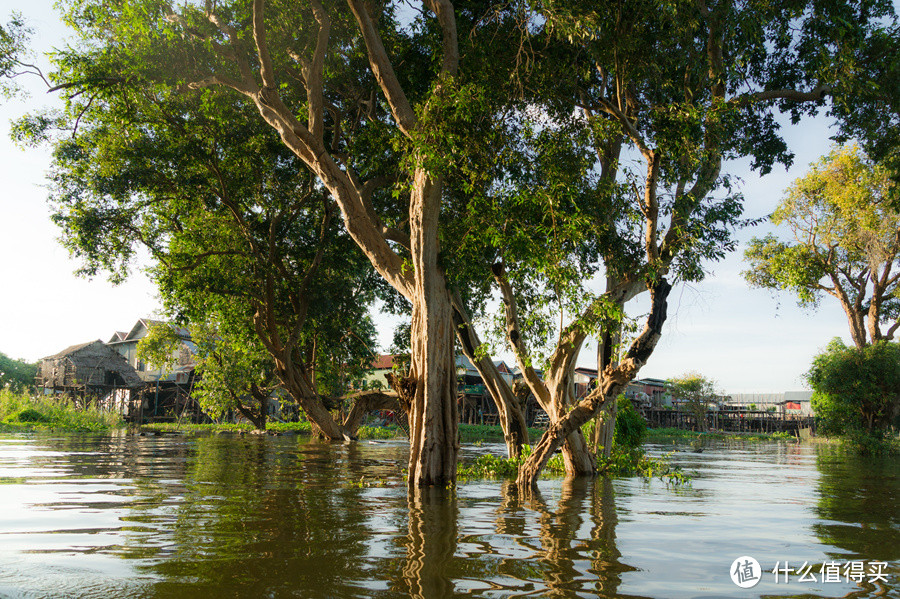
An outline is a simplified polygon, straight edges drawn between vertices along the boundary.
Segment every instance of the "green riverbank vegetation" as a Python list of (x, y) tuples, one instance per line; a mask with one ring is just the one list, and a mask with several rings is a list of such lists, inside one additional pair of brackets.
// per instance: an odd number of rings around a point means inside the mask
[(681, 439), (687, 440), (704, 439), (735, 439), (756, 441), (777, 440), (796, 440), (797, 437), (788, 432), (763, 433), (749, 432), (745, 433), (733, 432), (704, 432), (665, 427), (648, 429), (646, 440), (650, 442), (657, 443)]
[(42, 430), (84, 432), (106, 432), (124, 425), (119, 414), (100, 410), (92, 407), (84, 408), (76, 407), (71, 403), (54, 398), (37, 396), (24, 392), (15, 392), (7, 388), (0, 390), (0, 431)]
[[(641, 476), (645, 478), (658, 478), (669, 484), (682, 484), (690, 479), (678, 466), (673, 466), (669, 461), (667, 456), (656, 458), (647, 455), (642, 446), (647, 436), (647, 423), (634, 408), (630, 401), (621, 396), (618, 403), (613, 445), (609, 456), (604, 456), (601, 448), (596, 448), (597, 470), (599, 474), (613, 476)], [(531, 446), (525, 446), (520, 458), (505, 458), (490, 454), (481, 455), (472, 463), (460, 466), (458, 473), (460, 479), (515, 477), (519, 468), (531, 454)], [(562, 454), (557, 452), (550, 459), (544, 471), (548, 476), (565, 476), (565, 467)], [(582, 431), (586, 438), (592, 438), (594, 422), (585, 423)]]

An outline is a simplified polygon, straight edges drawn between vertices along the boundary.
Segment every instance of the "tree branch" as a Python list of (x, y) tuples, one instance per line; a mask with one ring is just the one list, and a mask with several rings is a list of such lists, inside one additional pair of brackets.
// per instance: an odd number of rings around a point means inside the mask
[(370, 67), (389, 104), (395, 121), (400, 129), (405, 135), (410, 136), (417, 123), (417, 117), (401, 87), (380, 37), (370, 16), (363, 0), (348, 0), (348, 4), (356, 19), (367, 48)]
[(533, 367), (528, 361), (528, 352), (521, 334), (521, 330), (518, 317), (515, 297), (511, 286), (506, 276), (505, 267), (502, 262), (498, 262), (491, 266), (492, 273), (500, 289), (505, 309), (507, 338), (513, 350), (518, 365), (528, 386), (544, 410), (549, 414), (552, 406), (552, 401), (547, 387), (540, 379)]

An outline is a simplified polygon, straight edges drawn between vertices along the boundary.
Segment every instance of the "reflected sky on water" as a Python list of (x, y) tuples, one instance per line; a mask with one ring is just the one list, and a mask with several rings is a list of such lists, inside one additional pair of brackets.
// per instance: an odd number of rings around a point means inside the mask
[[(408, 448), (401, 442), (320, 443), (299, 436), (109, 436), (0, 434), (0, 597), (573, 597), (900, 597), (900, 466), (896, 459), (865, 460), (843, 454), (832, 446), (769, 442), (710, 441), (700, 453), (691, 445), (651, 446), (653, 453), (667, 453), (695, 477), (689, 487), (677, 488), (642, 479), (542, 480), (539, 493), (524, 498), (506, 481), (465, 482), (453, 490), (431, 489), (409, 500), (402, 475)], [(888, 583), (863, 581), (775, 583), (771, 569), (787, 561), (795, 568), (807, 562), (818, 575), (820, 564), (883, 561)], [(728, 569), (735, 557), (754, 556), (765, 570), (758, 585), (745, 591), (732, 584)], [(464, 459), (502, 447), (463, 447)]]

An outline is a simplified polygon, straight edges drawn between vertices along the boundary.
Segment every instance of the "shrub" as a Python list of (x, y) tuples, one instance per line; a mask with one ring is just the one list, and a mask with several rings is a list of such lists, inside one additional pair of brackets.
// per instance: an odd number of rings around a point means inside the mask
[(647, 424), (644, 418), (634, 407), (631, 401), (622, 395), (617, 400), (617, 415), (616, 419), (613, 443), (613, 447), (632, 448), (640, 447), (644, 442), (647, 432)]

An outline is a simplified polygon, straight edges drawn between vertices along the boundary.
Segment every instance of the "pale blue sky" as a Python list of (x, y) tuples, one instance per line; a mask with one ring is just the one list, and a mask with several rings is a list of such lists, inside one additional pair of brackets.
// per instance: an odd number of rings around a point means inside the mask
[[(49, 219), (44, 182), (50, 159), (45, 150), (18, 150), (9, 139), (9, 120), (54, 100), (35, 84), (30, 99), (8, 101), (0, 107), (0, 161), (4, 185), (0, 200), (0, 280), (4, 281), (0, 302), (0, 351), (10, 356), (32, 360), (55, 353), (66, 346), (98, 338), (107, 340), (115, 330), (128, 330), (138, 318), (152, 315), (158, 307), (153, 287), (139, 271), (125, 284), (114, 288), (101, 277), (89, 282), (72, 275), (77, 266), (56, 240), (59, 232)], [(777, 303), (768, 292), (749, 289), (740, 277), (742, 249), (711, 268), (712, 274), (701, 284), (675, 287), (670, 298), (670, 313), (661, 343), (640, 377), (667, 378), (694, 369), (718, 381), (723, 392), (777, 392), (804, 388), (802, 374), (808, 369), (812, 357), (837, 335), (848, 340), (846, 320), (837, 304), (826, 299), (816, 313), (800, 311), (789, 296), (781, 296)], [(830, 148), (826, 121), (817, 119), (789, 129), (787, 139), (796, 156), (794, 167), (786, 173), (783, 168), (762, 179), (750, 173), (747, 164), (728, 164), (727, 170), (742, 177), (747, 217), (765, 216), (776, 206), (785, 187)], [(19, 10), (36, 30), (35, 49), (41, 52), (59, 43), (64, 31), (47, 0), (36, 0), (28, 4), (0, 0), (0, 17), (4, 22), (12, 10)], [(742, 241), (769, 231), (767, 226), (739, 233)], [(390, 326), (385, 322), (380, 335), (385, 348), (390, 342)], [(580, 362), (590, 367), (594, 349), (587, 348)]]

